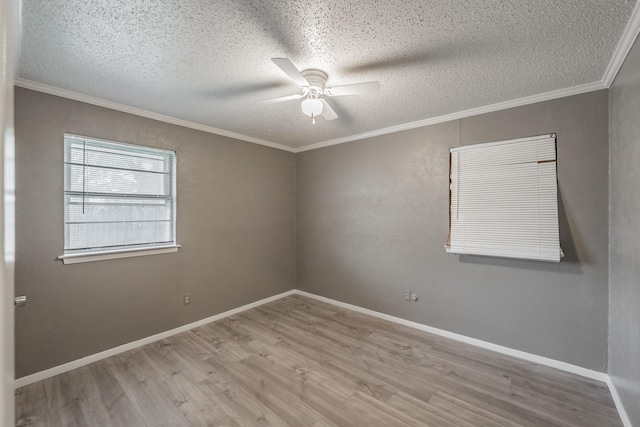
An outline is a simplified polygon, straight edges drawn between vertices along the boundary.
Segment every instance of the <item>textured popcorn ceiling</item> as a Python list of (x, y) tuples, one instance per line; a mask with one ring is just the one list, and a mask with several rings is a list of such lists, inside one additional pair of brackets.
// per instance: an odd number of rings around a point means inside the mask
[[(286, 0), (23, 0), (23, 41), (18, 77), (292, 147), (298, 147), (568, 87), (600, 81), (629, 18), (634, 0), (408, 0), (402, 1)], [(380, 93), (328, 99), (341, 118), (330, 122), (320, 119), (315, 126), (301, 113), (299, 101), (265, 105), (255, 101), (298, 93), (298, 89), (269, 59), (273, 57), (288, 57), (299, 69), (318, 68), (329, 74), (328, 86), (378, 80), (382, 87)]]

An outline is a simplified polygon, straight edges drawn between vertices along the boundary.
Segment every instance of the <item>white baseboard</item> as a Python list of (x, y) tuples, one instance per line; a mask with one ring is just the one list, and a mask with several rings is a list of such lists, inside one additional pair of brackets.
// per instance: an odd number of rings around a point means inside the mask
[[(463, 342), (510, 356), (547, 366), (606, 383), (613, 387), (607, 374), (560, 361), (517, 350), (433, 327), (382, 313), (299, 290), (290, 290), (222, 313), (185, 325), (101, 352), (23, 377), (16, 379), (14, 384), (16, 389), (33, 383), (89, 364), (189, 330), (239, 313), (293, 294), (301, 295), (344, 308), (441, 336)], [(618, 405), (619, 398), (615, 404)], [(612, 396), (614, 392), (612, 388)]]
[(614, 383), (613, 382), (612, 378), (608, 376), (607, 381), (606, 381), (619, 415), (622, 421), (624, 427), (633, 427), (631, 423), (630, 419), (623, 405)]
[(14, 385), (16, 389), (54, 376), (104, 359), (175, 335), (203, 325), (212, 322), (222, 319), (293, 294), (296, 292), (291, 290), (252, 303), (188, 324), (132, 342), (76, 360), (20, 378), (15, 380)]
[(104, 351), (17, 379), (13, 382), (16, 389), (101, 360), (172, 336), (206, 324), (226, 318), (258, 306), (295, 294), (304, 296), (343, 308), (348, 309), (402, 325), (493, 351), (510, 356), (606, 383), (608, 386), (624, 427), (633, 427), (621, 401), (615, 386), (608, 374), (588, 369), (575, 365), (510, 348), (422, 324), (371, 310), (299, 290), (290, 290), (201, 320)]
[(568, 363), (499, 345), (422, 324), (382, 313), (339, 301), (298, 290), (294, 290), (293, 293), (311, 298), (337, 306), (355, 311), (385, 320), (462, 342), (528, 361), (547, 366), (606, 383), (608, 380), (608, 374), (592, 370)]

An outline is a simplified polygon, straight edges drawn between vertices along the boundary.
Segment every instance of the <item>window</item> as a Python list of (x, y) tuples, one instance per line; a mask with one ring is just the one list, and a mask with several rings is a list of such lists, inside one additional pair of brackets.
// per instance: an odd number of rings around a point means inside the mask
[(562, 255), (559, 243), (556, 161), (556, 135), (552, 134), (535, 137), (458, 147), (450, 149), (450, 232), (446, 249), (448, 253), (483, 255), (559, 262)]
[[(60, 257), (65, 263), (177, 251), (176, 236), (175, 152), (168, 151), (65, 134), (64, 141), (64, 255)], [(99, 255), (86, 259), (78, 259), (91, 255)]]

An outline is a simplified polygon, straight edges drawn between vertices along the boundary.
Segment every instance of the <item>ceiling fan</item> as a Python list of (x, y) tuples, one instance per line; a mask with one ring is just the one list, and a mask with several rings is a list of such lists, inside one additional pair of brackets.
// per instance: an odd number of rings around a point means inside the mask
[(302, 112), (311, 118), (314, 125), (316, 116), (322, 115), (327, 122), (338, 118), (338, 116), (323, 96), (339, 96), (374, 93), (379, 91), (381, 85), (376, 81), (330, 87), (326, 87), (327, 74), (320, 70), (314, 69), (299, 71), (288, 58), (272, 58), (272, 61), (291, 79), (301, 87), (303, 93), (262, 101), (260, 103), (274, 103), (305, 98), (301, 104)]

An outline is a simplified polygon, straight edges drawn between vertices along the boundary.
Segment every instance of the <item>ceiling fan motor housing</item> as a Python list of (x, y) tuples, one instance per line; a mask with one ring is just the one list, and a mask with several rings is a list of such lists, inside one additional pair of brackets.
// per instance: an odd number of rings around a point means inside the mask
[(316, 98), (320, 95), (324, 94), (326, 83), (328, 77), (327, 74), (319, 70), (311, 69), (300, 72), (307, 81), (308, 81), (309, 85), (308, 90), (310, 96)]

